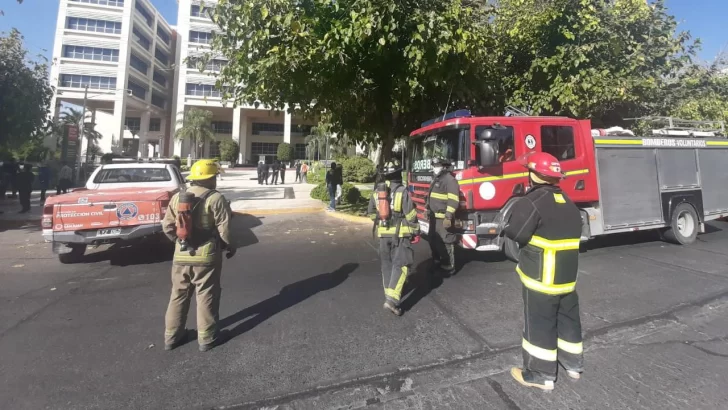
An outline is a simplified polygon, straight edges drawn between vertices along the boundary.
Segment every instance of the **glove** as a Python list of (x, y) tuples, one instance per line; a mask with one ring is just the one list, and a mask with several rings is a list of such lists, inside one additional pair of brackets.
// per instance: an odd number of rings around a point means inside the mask
[(227, 249), (226, 258), (229, 259), (230, 259), (236, 254), (237, 250), (236, 248), (229, 248)]
[(421, 236), (418, 235), (414, 236), (411, 240), (411, 244), (416, 244), (420, 242), (420, 237)]
[(451, 228), (452, 226), (452, 221), (453, 220), (445, 218), (443, 222), (443, 227), (447, 229)]

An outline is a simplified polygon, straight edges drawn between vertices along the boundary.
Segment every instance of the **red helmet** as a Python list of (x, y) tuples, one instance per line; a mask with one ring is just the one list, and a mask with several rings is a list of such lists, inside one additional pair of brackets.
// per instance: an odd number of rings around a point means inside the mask
[(533, 172), (546, 177), (557, 178), (563, 178), (564, 174), (562, 173), (559, 161), (553, 155), (542, 152), (530, 152), (520, 157), (518, 161), (521, 165)]

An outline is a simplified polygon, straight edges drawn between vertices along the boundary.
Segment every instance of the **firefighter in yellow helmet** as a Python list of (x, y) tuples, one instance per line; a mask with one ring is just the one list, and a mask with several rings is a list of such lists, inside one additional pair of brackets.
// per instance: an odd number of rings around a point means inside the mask
[[(221, 342), (218, 326), (221, 289), (222, 256), (226, 250), (229, 259), (237, 252), (230, 235), (230, 224), (232, 213), (229, 204), (223, 195), (216, 191), (216, 183), (218, 172), (218, 165), (213, 160), (200, 160), (193, 165), (187, 178), (191, 186), (183, 193), (175, 194), (172, 198), (163, 220), (164, 233), (176, 244), (171, 275), (172, 283), (172, 292), (165, 318), (165, 350), (171, 350), (186, 342), (187, 337), (186, 320), (191, 298), (194, 290), (197, 303), (197, 321), (199, 350), (204, 352), (210, 350)], [(190, 218), (186, 223), (178, 211), (181, 194), (187, 203), (191, 203), (191, 210), (185, 217)], [(184, 226), (185, 241), (179, 240), (180, 226)]]

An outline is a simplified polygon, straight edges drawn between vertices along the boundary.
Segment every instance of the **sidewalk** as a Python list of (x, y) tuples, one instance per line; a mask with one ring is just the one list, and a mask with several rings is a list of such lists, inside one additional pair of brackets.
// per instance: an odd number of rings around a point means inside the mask
[[(24, 214), (19, 213), (21, 206), (18, 198), (12, 198), (0, 199), (0, 209), (3, 213), (0, 216), (0, 221), (12, 221), (17, 223), (24, 222), (31, 222), (40, 221), (42, 214), (42, 206), (40, 200), (40, 191), (34, 191), (31, 195), (31, 211)], [(55, 194), (55, 190), (51, 191), (49, 190), (46, 194)]]
[(278, 185), (258, 185), (257, 178), (257, 171), (253, 169), (226, 169), (222, 180), (218, 180), (218, 190), (225, 195), (231, 202), (232, 211), (256, 214), (286, 213), (301, 212), (313, 212), (323, 210), (323, 202), (310, 198), (310, 192), (316, 185), (295, 182), (295, 169), (287, 170), (285, 176), (286, 184), (280, 184), (280, 177)]

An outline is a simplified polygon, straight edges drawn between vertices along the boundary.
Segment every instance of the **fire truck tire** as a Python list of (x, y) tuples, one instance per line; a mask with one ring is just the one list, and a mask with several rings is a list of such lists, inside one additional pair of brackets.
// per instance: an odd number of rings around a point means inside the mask
[(665, 230), (662, 235), (666, 241), (681, 245), (685, 245), (694, 243), (697, 237), (700, 222), (693, 206), (687, 203), (682, 203), (675, 208), (672, 214), (670, 227)]
[(517, 242), (509, 238), (505, 237), (504, 238), (503, 251), (507, 259), (514, 262), (518, 263), (519, 259), (520, 248)]
[(71, 264), (75, 263), (80, 262), (86, 250), (87, 245), (70, 245), (71, 249), (71, 252), (63, 254), (58, 254), (59, 260), (62, 264)]

